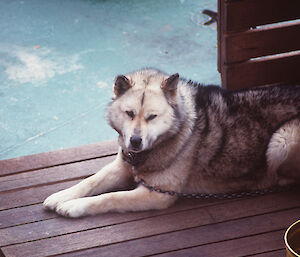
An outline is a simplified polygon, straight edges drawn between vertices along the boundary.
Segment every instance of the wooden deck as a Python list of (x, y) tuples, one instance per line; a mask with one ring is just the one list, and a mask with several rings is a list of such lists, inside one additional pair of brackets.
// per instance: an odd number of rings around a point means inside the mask
[(82, 179), (92, 174), (114, 158), (117, 148), (116, 142), (104, 142), (75, 148), (8, 160), (0, 161), (0, 256), (51, 256), (55, 255), (64, 256), (162, 256), (185, 256), (220, 257), (224, 256), (233, 257), (238, 256), (277, 257), (285, 255), (283, 237), (285, 229), (292, 223), (300, 217), (300, 190), (290, 192), (270, 194), (258, 197), (228, 200), (179, 200), (173, 207), (166, 210), (119, 214), (115, 213), (105, 214), (77, 219), (71, 219), (60, 217), (54, 213), (45, 211), (42, 206), (42, 201), (50, 194), (73, 185)]

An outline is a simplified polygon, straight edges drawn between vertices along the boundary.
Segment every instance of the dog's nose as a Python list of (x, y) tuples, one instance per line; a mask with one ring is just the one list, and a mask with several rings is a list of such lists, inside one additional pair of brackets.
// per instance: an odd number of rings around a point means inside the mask
[(131, 145), (135, 148), (138, 149), (140, 147), (142, 140), (142, 138), (138, 136), (134, 136), (136, 135), (132, 136), (131, 135), (130, 141)]

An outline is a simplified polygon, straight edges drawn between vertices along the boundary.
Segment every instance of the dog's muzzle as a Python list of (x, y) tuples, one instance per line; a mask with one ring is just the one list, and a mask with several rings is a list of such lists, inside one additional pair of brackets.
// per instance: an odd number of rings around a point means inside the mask
[(142, 144), (142, 138), (139, 136), (134, 135), (130, 137), (130, 143), (133, 149), (135, 150), (139, 150), (141, 148)]
[(126, 152), (126, 151), (122, 149), (122, 156), (123, 160), (130, 164), (131, 165), (136, 167), (142, 164), (146, 161), (149, 151), (135, 152)]

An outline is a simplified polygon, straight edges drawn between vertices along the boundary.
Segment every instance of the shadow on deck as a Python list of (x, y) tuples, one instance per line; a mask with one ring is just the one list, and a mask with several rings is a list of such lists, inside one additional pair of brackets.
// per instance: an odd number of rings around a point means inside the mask
[(52, 212), (45, 211), (42, 206), (43, 200), (50, 194), (73, 185), (82, 179), (90, 175), (115, 158), (117, 150), (117, 144), (114, 140), (70, 149), (0, 161), (0, 245), (1, 249), (0, 256), (50, 256), (54, 255), (67, 256), (192, 256), (218, 257), (253, 256), (275, 257), (285, 256), (283, 237), (285, 229), (292, 223), (299, 218), (300, 208), (300, 190), (289, 192), (268, 194), (260, 197), (226, 200), (208, 200), (196, 199), (180, 200), (172, 207), (166, 210), (119, 214), (115, 213), (105, 214), (77, 219), (70, 219), (61, 217)]

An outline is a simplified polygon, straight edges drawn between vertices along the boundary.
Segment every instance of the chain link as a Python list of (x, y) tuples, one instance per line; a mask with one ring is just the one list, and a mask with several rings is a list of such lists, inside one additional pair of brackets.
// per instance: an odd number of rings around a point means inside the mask
[[(171, 196), (176, 196), (182, 198), (186, 198), (207, 199), (233, 199), (245, 197), (254, 197), (264, 195), (270, 193), (275, 193), (288, 191), (293, 190), (294, 190), (300, 187), (296, 184), (285, 186), (275, 186), (270, 188), (258, 190), (251, 191), (247, 191), (228, 193), (209, 194), (203, 193), (185, 193), (168, 190), (164, 190), (150, 185), (145, 182), (144, 180), (140, 179), (139, 178), (140, 182), (139, 183), (147, 188), (150, 192), (154, 191), (160, 193), (167, 194)], [(136, 174), (133, 173), (134, 177), (138, 178)], [(134, 167), (133, 166), (132, 171), (134, 171)]]

